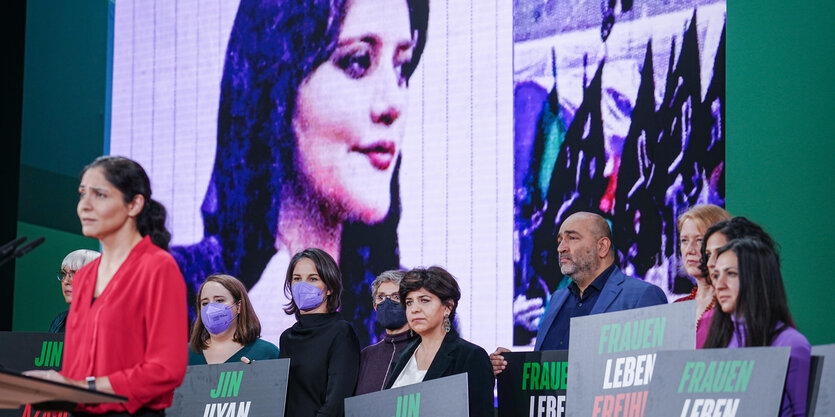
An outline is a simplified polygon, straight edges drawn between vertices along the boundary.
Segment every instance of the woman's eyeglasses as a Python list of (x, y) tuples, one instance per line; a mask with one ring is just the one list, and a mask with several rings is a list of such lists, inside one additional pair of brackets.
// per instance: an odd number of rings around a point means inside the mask
[(63, 281), (65, 278), (71, 281), (74, 275), (75, 271), (67, 271), (59, 270), (56, 275), (56, 277), (59, 281)]
[(379, 304), (383, 302), (387, 299), (390, 299), (395, 302), (398, 303), (400, 302), (400, 298), (399, 293), (394, 293), (388, 294), (378, 293), (375, 298), (376, 304)]

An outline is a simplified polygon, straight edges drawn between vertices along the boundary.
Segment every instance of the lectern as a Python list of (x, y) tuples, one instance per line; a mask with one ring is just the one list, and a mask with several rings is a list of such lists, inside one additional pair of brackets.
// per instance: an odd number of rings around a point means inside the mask
[(128, 401), (126, 397), (115, 395), (38, 378), (30, 377), (14, 371), (0, 369), (0, 409), (17, 409), (26, 404), (31, 404), (45, 408), (57, 410), (70, 410), (78, 403), (102, 403), (123, 402)]

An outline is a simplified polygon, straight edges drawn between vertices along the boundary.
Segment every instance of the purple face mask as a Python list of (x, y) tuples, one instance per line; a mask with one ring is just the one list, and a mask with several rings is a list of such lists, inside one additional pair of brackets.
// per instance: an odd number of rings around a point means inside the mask
[(291, 291), (294, 301), (300, 310), (305, 311), (314, 309), (320, 306), (323, 302), (323, 291), (313, 285), (303, 281), (299, 281), (291, 286)]
[(232, 311), (230, 306), (220, 303), (216, 303), (209, 303), (202, 307), (201, 312), (201, 319), (205, 327), (209, 333), (216, 335), (221, 333), (228, 329), (236, 316)]

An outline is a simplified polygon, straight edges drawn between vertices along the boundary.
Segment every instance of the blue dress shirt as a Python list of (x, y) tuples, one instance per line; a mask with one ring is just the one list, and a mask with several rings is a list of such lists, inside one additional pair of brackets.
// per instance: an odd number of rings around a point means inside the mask
[(615, 268), (614, 263), (591, 282), (583, 293), (581, 298), (578, 285), (573, 281), (568, 285), (569, 295), (555, 319), (550, 331), (549, 330), (541, 346), (540, 350), (568, 350), (570, 333), (570, 318), (576, 317), (586, 316), (590, 314), (601, 293), (608, 279)]

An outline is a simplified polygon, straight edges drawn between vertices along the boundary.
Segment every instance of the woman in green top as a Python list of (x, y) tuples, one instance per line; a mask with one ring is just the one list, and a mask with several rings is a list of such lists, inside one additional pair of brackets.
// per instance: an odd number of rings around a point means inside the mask
[(275, 345), (260, 338), (261, 327), (260, 322), (252, 307), (244, 285), (237, 279), (229, 275), (217, 274), (208, 277), (201, 286), (196, 301), (197, 316), (191, 335), (188, 365), (227, 363), (241, 361), (248, 363), (255, 360), (278, 359), (279, 350)]

